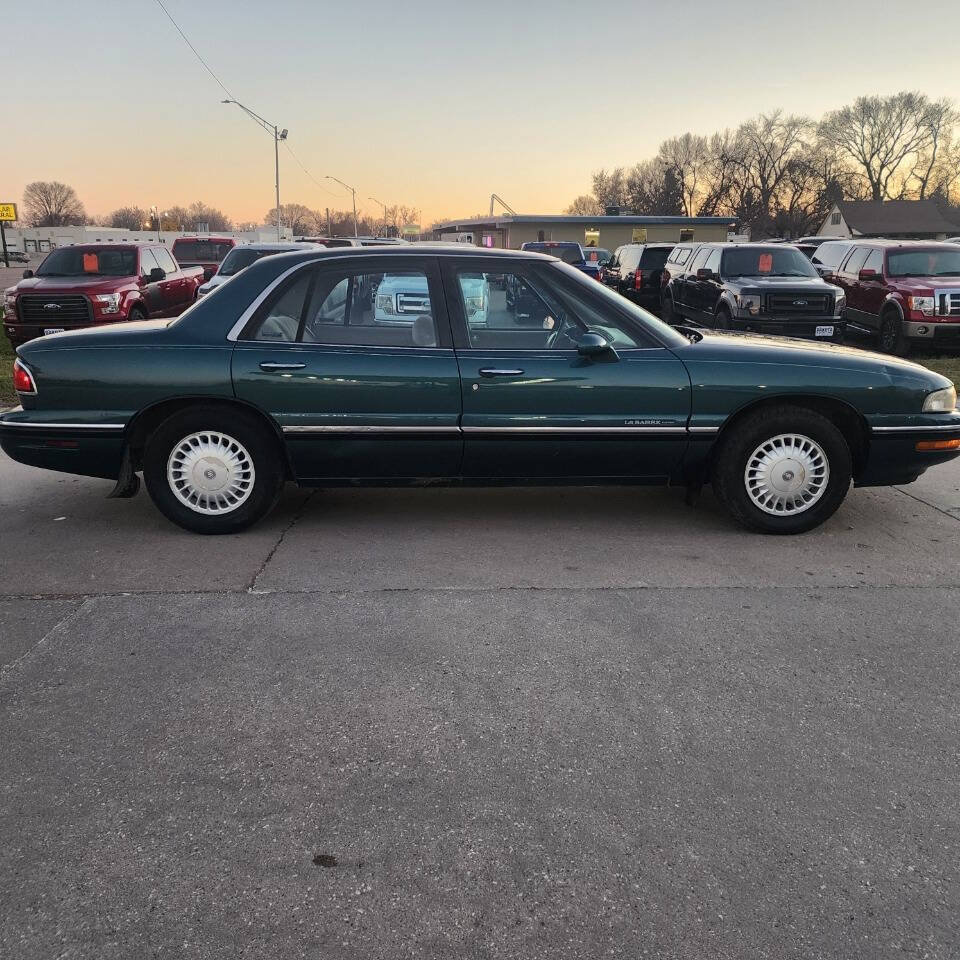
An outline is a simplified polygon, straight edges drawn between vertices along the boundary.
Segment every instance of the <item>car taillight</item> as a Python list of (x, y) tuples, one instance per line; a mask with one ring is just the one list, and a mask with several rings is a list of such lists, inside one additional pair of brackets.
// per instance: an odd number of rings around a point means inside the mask
[(644, 279), (642, 270), (638, 267), (635, 272), (634, 277), (634, 290), (642, 290), (644, 283)]
[(19, 359), (15, 360), (13, 368), (13, 382), (14, 388), (18, 393), (27, 394), (36, 394), (37, 390), (36, 385), (31, 372)]

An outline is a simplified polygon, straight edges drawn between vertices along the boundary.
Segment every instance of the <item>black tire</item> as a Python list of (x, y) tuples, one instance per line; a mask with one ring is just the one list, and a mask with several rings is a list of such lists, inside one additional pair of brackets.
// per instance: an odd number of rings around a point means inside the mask
[[(750, 529), (773, 534), (795, 534), (805, 532), (823, 524), (838, 508), (849, 490), (852, 474), (852, 459), (849, 447), (841, 431), (826, 417), (806, 408), (785, 404), (756, 411), (733, 426), (728, 434), (721, 438), (713, 461), (712, 482), (717, 497), (736, 521)], [(764, 444), (771, 444), (784, 435), (794, 435), (813, 442), (826, 460), (827, 476), (819, 492), (809, 505), (801, 507), (797, 512), (776, 514), (768, 512), (760, 507), (747, 490), (747, 464)]]
[[(286, 468), (279, 440), (257, 417), (242, 410), (205, 405), (199, 405), (174, 414), (160, 425), (147, 439), (143, 460), (143, 474), (146, 487), (155, 505), (170, 521), (192, 532), (203, 534), (230, 534), (246, 529), (266, 516), (277, 503), (286, 478)], [(168, 466), (175, 452), (186, 439), (196, 434), (221, 436), (236, 443), (240, 450), (236, 475), (243, 488), (236, 505), (225, 504), (217, 514), (199, 512), (210, 499), (204, 494), (195, 507), (188, 506), (185, 497), (177, 494), (168, 478)], [(227, 448), (226, 456), (232, 456), (232, 448)], [(211, 458), (211, 464), (218, 469), (216, 460)], [(251, 475), (253, 479), (252, 485), (246, 485)]]
[(718, 330), (727, 331), (731, 329), (731, 316), (729, 312), (726, 308), (720, 308), (715, 315), (714, 324), (714, 329)]
[(665, 293), (661, 299), (661, 319), (668, 324), (674, 325), (683, 319), (675, 313), (672, 297), (669, 293)]
[(140, 306), (133, 306), (130, 310), (128, 316), (128, 320), (132, 322), (139, 321), (147, 320), (147, 312)]
[(902, 321), (898, 311), (894, 309), (887, 309), (882, 314), (880, 319), (879, 340), (880, 349), (884, 352), (897, 356), (904, 357), (909, 354), (912, 346), (909, 338), (904, 335)]

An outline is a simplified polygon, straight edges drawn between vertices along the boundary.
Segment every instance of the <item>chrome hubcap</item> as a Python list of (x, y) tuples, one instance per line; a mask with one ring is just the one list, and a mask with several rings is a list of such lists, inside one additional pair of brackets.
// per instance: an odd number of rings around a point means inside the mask
[(253, 461), (244, 447), (232, 437), (218, 432), (205, 431), (188, 435), (174, 447), (168, 460), (167, 469), (168, 484), (179, 501), (193, 511), (207, 515), (221, 515), (234, 511), (248, 499), (254, 488), (255, 476)]
[(802, 435), (782, 434), (765, 441), (748, 458), (744, 476), (747, 491), (754, 504), (765, 513), (782, 516), (799, 514), (811, 508), (825, 493), (829, 478), (829, 464), (823, 449), (811, 439)]

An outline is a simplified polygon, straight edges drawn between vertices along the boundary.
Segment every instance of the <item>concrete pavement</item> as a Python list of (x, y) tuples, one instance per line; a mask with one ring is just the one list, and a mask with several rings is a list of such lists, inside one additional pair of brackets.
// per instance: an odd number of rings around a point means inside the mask
[(830, 524), (798, 539), (766, 538), (741, 532), (707, 495), (690, 511), (676, 490), (288, 491), (276, 515), (248, 535), (197, 538), (167, 525), (146, 499), (104, 501), (111, 484), (34, 471), (3, 460), (0, 464), (0, 660), (0, 766), (0, 955), (22, 957), (864, 957), (954, 957), (960, 934), (958, 755), (960, 668), (960, 467), (951, 465), (902, 490), (855, 490)]

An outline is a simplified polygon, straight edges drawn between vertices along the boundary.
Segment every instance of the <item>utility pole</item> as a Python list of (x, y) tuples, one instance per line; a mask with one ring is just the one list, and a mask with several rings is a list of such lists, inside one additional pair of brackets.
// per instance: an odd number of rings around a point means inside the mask
[(286, 128), (280, 129), (276, 124), (272, 124), (238, 101), (230, 99), (220, 101), (225, 104), (234, 104), (239, 107), (273, 136), (275, 145), (275, 185), (277, 241), (281, 241), (281, 213), (279, 183), (279, 141), (287, 139), (288, 132)]
[(326, 175), (325, 179), (330, 179), (341, 185), (343, 187), (351, 192), (353, 201), (353, 214), (355, 237), (358, 237), (358, 225), (356, 207), (356, 189), (345, 183), (337, 178), (330, 175)]
[(387, 205), (381, 201), (371, 196), (367, 198), (371, 200), (381, 206), (383, 210), (383, 233), (386, 234), (387, 226), (387, 216), (386, 218)]
[(327, 235), (329, 238), (332, 234), (332, 229), (330, 211), (329, 205), (326, 209), (327, 231)]

